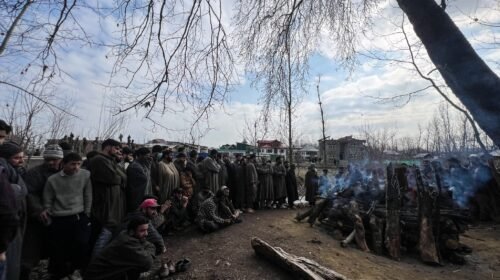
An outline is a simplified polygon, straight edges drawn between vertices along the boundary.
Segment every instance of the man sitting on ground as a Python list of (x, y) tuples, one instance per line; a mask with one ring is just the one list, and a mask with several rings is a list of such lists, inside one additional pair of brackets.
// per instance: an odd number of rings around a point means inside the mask
[(83, 278), (85, 280), (132, 280), (139, 279), (140, 274), (151, 269), (155, 257), (155, 246), (146, 240), (148, 235), (149, 221), (145, 216), (136, 216), (129, 221), (126, 231), (122, 231), (118, 236), (93, 259), (89, 265)]
[(228, 187), (226, 186), (222, 186), (220, 190), (217, 192), (216, 196), (216, 200), (218, 205), (217, 210), (220, 216), (225, 219), (230, 219), (235, 223), (240, 223), (242, 219), (239, 219), (240, 213), (241, 215), (240, 211), (235, 209), (229, 195), (230, 192)]
[(216, 199), (211, 191), (207, 191), (206, 198), (200, 205), (197, 216), (196, 221), (199, 227), (203, 232), (207, 233), (215, 231), (232, 223), (232, 219), (225, 219), (218, 215), (217, 210), (217, 204)]
[(172, 230), (180, 230), (189, 225), (189, 218), (187, 209), (189, 198), (183, 195), (183, 188), (176, 188), (173, 192), (171, 200), (171, 206), (167, 215), (166, 222), (166, 226), (168, 231)]
[(126, 229), (131, 220), (137, 217), (144, 217), (149, 220), (148, 233), (146, 238), (150, 243), (154, 244), (156, 249), (155, 254), (159, 255), (166, 252), (166, 248), (162, 236), (158, 233), (157, 229), (153, 226), (152, 221), (158, 214), (159, 209), (161, 205), (158, 205), (157, 200), (153, 198), (148, 198), (143, 201), (139, 207), (140, 208), (136, 211), (128, 214), (125, 218), (124, 223), (122, 226), (122, 230)]

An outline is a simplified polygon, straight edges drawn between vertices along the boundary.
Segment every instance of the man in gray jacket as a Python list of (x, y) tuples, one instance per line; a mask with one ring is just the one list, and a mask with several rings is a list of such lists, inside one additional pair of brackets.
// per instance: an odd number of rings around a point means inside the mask
[(73, 273), (75, 269), (80, 269), (87, 254), (90, 232), (90, 224), (89, 217), (91, 209), (92, 199), (92, 188), (89, 170), (79, 169), (82, 162), (81, 156), (75, 153), (68, 153), (63, 159), (63, 170), (49, 177), (43, 192), (43, 204), (45, 209), (40, 216), (46, 224), (50, 224), (49, 229), (49, 236), (51, 248), (49, 267), (49, 273), (51, 273), (52, 279), (60, 279)]

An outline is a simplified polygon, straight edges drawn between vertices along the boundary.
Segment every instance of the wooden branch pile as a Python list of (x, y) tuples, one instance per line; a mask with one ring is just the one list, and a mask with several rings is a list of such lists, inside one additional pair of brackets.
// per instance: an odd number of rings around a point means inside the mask
[(415, 250), (419, 252), (422, 261), (429, 264), (443, 264), (443, 257), (457, 264), (465, 263), (463, 255), (471, 250), (459, 242), (459, 234), (463, 232), (470, 221), (469, 215), (458, 209), (445, 209), (440, 206), (441, 179), (436, 175), (437, 187), (431, 187), (426, 180), (422, 180), (422, 174), (416, 168), (417, 198), (417, 208), (402, 207), (401, 195), (408, 190), (405, 167), (393, 167), (391, 163), (387, 168), (387, 179), (385, 201), (385, 205), (377, 205), (372, 209), (365, 211), (360, 211), (358, 215), (331, 216), (322, 222), (322, 227), (331, 232), (336, 232), (333, 236), (338, 236), (339, 232), (348, 237), (341, 241), (341, 245), (345, 247), (353, 240), (362, 251), (372, 251), (378, 254), (385, 254), (396, 260), (401, 259), (401, 250), (408, 251)]

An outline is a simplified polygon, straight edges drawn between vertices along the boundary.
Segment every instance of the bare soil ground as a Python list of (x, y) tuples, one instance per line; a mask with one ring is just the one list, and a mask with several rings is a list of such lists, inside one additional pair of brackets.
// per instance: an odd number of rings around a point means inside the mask
[(462, 238), (462, 242), (473, 248), (473, 253), (467, 257), (468, 264), (461, 266), (447, 264), (443, 266), (429, 266), (421, 263), (416, 256), (405, 256), (398, 262), (385, 257), (363, 252), (353, 247), (345, 249), (339, 246), (339, 242), (318, 226), (311, 228), (306, 222), (298, 223), (293, 220), (296, 210), (262, 210), (252, 214), (245, 214), (243, 223), (233, 225), (227, 228), (211, 234), (202, 234), (193, 227), (166, 239), (168, 251), (167, 256), (174, 261), (187, 257), (192, 261), (192, 267), (186, 272), (174, 274), (170, 279), (298, 279), (292, 275), (255, 254), (250, 244), (251, 237), (259, 237), (274, 246), (278, 246), (293, 254), (310, 258), (352, 279), (500, 279), (500, 227), (495, 225), (480, 225), (469, 230)]

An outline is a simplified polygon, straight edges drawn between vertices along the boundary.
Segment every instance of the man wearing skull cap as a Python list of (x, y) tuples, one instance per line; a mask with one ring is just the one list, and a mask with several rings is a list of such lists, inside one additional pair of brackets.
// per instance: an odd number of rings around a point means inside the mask
[(27, 186), (28, 191), (27, 200), (27, 228), (24, 238), (21, 265), (21, 280), (28, 279), (32, 269), (36, 267), (41, 259), (47, 258), (49, 248), (47, 247), (48, 241), (47, 225), (42, 220), (40, 216), (43, 210), (42, 199), (44, 187), (49, 177), (59, 171), (63, 155), (63, 150), (58, 144), (53, 144), (47, 146), (42, 154), (44, 161), (42, 164), (29, 169), (23, 176)]

